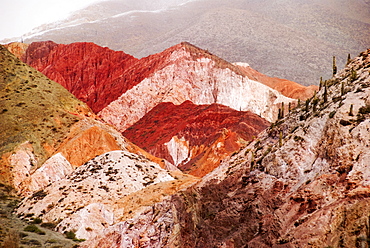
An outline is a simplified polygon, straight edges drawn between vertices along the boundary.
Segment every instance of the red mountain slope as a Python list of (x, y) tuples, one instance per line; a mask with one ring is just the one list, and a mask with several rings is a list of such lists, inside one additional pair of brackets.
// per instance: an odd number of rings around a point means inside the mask
[(217, 67), (224, 69), (228, 69), (239, 75), (248, 77), (256, 81), (260, 81), (270, 87), (278, 90), (288, 97), (301, 98), (297, 93), (289, 94), (289, 91), (298, 91), (294, 88), (300, 88), (300, 92), (305, 91), (304, 95), (313, 95), (313, 90), (307, 91), (305, 87), (293, 82), (294, 86), (289, 88), (276, 87), (265, 82), (267, 76), (260, 74), (256, 77), (251, 75), (246, 68), (234, 65), (185, 42), (169, 48), (160, 53), (154, 54), (141, 59), (137, 59), (120, 51), (115, 51), (90, 43), (57, 44), (51, 41), (35, 42), (29, 45), (23, 55), (23, 61), (35, 68), (53, 80), (61, 84), (78, 98), (86, 103), (97, 113), (128, 90), (167, 66), (176, 62), (171, 59), (172, 53), (184, 46), (192, 55), (194, 60), (202, 58), (208, 58), (212, 59)]
[(123, 133), (125, 137), (155, 156), (164, 158), (190, 174), (198, 176), (203, 176), (217, 167), (222, 159), (236, 151), (245, 143), (250, 140), (268, 126), (268, 122), (255, 114), (247, 111), (237, 111), (225, 106), (219, 104), (203, 105), (196, 105), (189, 101), (187, 101), (180, 105), (175, 105), (172, 103), (162, 103), (158, 105), (137, 122)]
[(121, 51), (115, 51), (90, 43), (74, 43), (67, 45), (46, 41), (48, 42), (35, 42), (30, 45), (23, 57), (24, 61), (58, 83), (62, 85), (78, 98), (86, 103), (92, 108), (94, 112), (98, 112), (114, 100), (147, 77), (155, 71), (165, 66), (168, 61), (166, 58), (170, 53), (164, 53), (139, 60)]

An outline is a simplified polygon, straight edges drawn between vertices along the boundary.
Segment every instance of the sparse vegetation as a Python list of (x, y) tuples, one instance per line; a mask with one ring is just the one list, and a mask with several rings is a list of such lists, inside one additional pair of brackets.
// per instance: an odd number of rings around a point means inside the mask
[(69, 231), (65, 232), (65, 234), (66, 238), (71, 239), (72, 239), (72, 240), (76, 238), (76, 236), (74, 232), (72, 231)]
[(368, 105), (361, 107), (359, 110), (359, 114), (366, 115), (364, 114), (369, 114), (370, 112), (370, 105)]
[(42, 222), (41, 227), (49, 229), (51, 229), (51, 230), (55, 228), (57, 224), (55, 223), (49, 222), (45, 222), (47, 223), (43, 223)]
[(31, 223), (34, 224), (38, 224), (42, 223), (42, 219), (38, 218), (34, 218)]
[(44, 192), (44, 190), (41, 190), (36, 192), (32, 195), (31, 199), (32, 198), (36, 200), (42, 200), (47, 194), (48, 193)]
[(3, 246), (5, 248), (19, 248), (19, 243), (20, 239), (19, 234), (17, 231), (13, 230), (9, 232), (9, 233), (6, 237), (4, 241)]
[(341, 118), (340, 123), (342, 126), (347, 126), (353, 124), (351, 122), (347, 120), (342, 119)]
[(75, 232), (71, 231), (68, 231), (64, 233), (66, 237), (66, 238), (70, 239), (76, 242), (82, 242), (86, 240), (84, 239), (80, 239), (76, 238), (76, 236)]
[(45, 232), (39, 229), (36, 225), (32, 224), (33, 225), (29, 225), (24, 228), (24, 231), (28, 232), (32, 232), (36, 233), (40, 235), (45, 235)]
[(352, 67), (350, 76), (349, 81), (351, 82), (355, 82), (353, 81), (357, 80), (358, 76), (356, 70), (352, 70), (354, 69)]

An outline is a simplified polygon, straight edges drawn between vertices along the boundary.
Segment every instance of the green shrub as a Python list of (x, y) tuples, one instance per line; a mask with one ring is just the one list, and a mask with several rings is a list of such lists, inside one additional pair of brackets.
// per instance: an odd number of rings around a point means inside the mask
[(69, 232), (65, 232), (66, 238), (74, 240), (72, 239), (76, 239), (76, 236), (74, 232), (72, 231), (67, 231)]
[(42, 223), (42, 219), (38, 218), (36, 218), (32, 220), (32, 224), (38, 224)]
[(57, 224), (49, 222), (45, 222), (47, 223), (42, 223), (41, 226), (42, 227), (50, 229), (54, 229), (55, 228)]
[(45, 232), (41, 230), (35, 225), (31, 224), (33, 225), (29, 225), (24, 228), (24, 231), (37, 233), (37, 234), (41, 235), (45, 235)]
[(47, 194), (48, 193), (44, 192), (44, 190), (41, 190), (36, 192), (32, 195), (32, 199), (33, 198), (36, 200), (42, 200)]

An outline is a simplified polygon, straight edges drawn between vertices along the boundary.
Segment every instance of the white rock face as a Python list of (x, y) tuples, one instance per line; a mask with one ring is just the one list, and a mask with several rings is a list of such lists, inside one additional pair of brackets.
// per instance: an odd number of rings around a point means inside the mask
[[(145, 157), (124, 151), (112, 151), (99, 156), (91, 160), (78, 168), (71, 174), (48, 187), (35, 193), (31, 196), (23, 200), (22, 204), (18, 209), (18, 213), (26, 214), (31, 213), (43, 219), (43, 222), (52, 222), (56, 223), (61, 221), (57, 227), (58, 231), (65, 231), (74, 230), (79, 238), (92, 238), (96, 233), (106, 226), (113, 224), (115, 217), (115, 213), (111, 210), (113, 205), (118, 199), (156, 183), (174, 180), (165, 170), (161, 169), (159, 165), (148, 160)], [(120, 214), (123, 214), (124, 210), (120, 209)]]
[(223, 69), (216, 66), (216, 62), (208, 58), (199, 58), (195, 61), (188, 52), (183, 48), (173, 52), (170, 58), (173, 63), (145, 79), (140, 83), (126, 92), (115, 101), (111, 102), (107, 107), (102, 110), (99, 114), (104, 120), (113, 125), (121, 131), (123, 131), (142, 117), (154, 107), (161, 102), (171, 102), (175, 104), (180, 104), (187, 100), (189, 100), (196, 104), (208, 104), (217, 103), (225, 105), (237, 110), (250, 111), (259, 115), (269, 121), (275, 120), (278, 112), (279, 104), (283, 102), (286, 104), (294, 100), (283, 96), (278, 92), (262, 84), (242, 76), (227, 68)]
[(166, 143), (165, 144), (173, 160), (175, 166), (177, 166), (183, 162), (185, 162), (190, 159), (189, 142), (183, 137), (179, 139), (177, 136), (173, 136), (170, 141)]
[(64, 178), (68, 175), (74, 171), (72, 166), (65, 158), (62, 154), (58, 153), (50, 158), (28, 178), (23, 182), (25, 186), (21, 193), (24, 195), (29, 195), (33, 192), (40, 190), (44, 188), (48, 185), (56, 181), (60, 180)]
[(26, 180), (29, 178), (33, 168), (37, 163), (37, 161), (33, 152), (33, 150), (32, 145), (28, 142), (24, 142), (26, 143), (21, 144), (10, 157), (9, 160), (10, 162), (11, 172), (14, 177), (13, 178), (13, 185), (19, 194), (22, 190), (25, 179)]

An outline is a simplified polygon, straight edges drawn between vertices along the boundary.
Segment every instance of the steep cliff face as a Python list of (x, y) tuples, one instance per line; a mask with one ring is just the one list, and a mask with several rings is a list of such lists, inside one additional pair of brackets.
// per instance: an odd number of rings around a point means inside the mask
[(262, 84), (244, 77), (238, 68), (231, 64), (205, 51), (195, 47), (187, 43), (182, 43), (162, 52), (170, 55), (168, 59), (169, 65), (157, 71), (123, 94), (116, 100), (112, 102), (105, 108), (99, 112), (99, 116), (122, 132), (141, 118), (153, 108), (161, 102), (171, 102), (177, 105), (189, 100), (196, 104), (207, 104), (218, 103), (232, 108), (236, 110), (246, 111), (250, 111), (259, 115), (269, 121), (275, 120), (278, 114), (278, 109), (283, 101), (286, 105), (294, 99), (285, 97), (278, 92)]
[(315, 85), (308, 86), (304, 86), (292, 81), (278, 78), (274, 77), (270, 77), (259, 72), (255, 70), (245, 63), (234, 63), (243, 73), (244, 75), (253, 80), (257, 81), (266, 85), (278, 91), (287, 97), (297, 99), (305, 100), (313, 96), (315, 91), (317, 92), (319, 89), (319, 87)]
[(162, 103), (158, 105), (149, 112), (141, 119), (125, 131), (123, 135), (136, 144), (155, 156), (163, 158), (190, 174), (198, 176), (203, 176), (218, 166), (221, 160), (230, 155), (244, 145), (260, 132), (267, 127), (269, 123), (255, 114), (249, 112), (237, 111), (222, 105), (217, 104), (205, 105), (195, 105), (188, 100), (180, 105), (175, 105), (172, 103)]
[(192, 188), (154, 205), (152, 210), (106, 229), (99, 237), (84, 243), (82, 247), (112, 247), (116, 246), (135, 247), (279, 247), (367, 247), (369, 236), (370, 176), (369, 172), (370, 144), (370, 49), (358, 56), (348, 66), (327, 82), (314, 98), (299, 106), (283, 119), (277, 122), (258, 136), (256, 140), (226, 161)]

